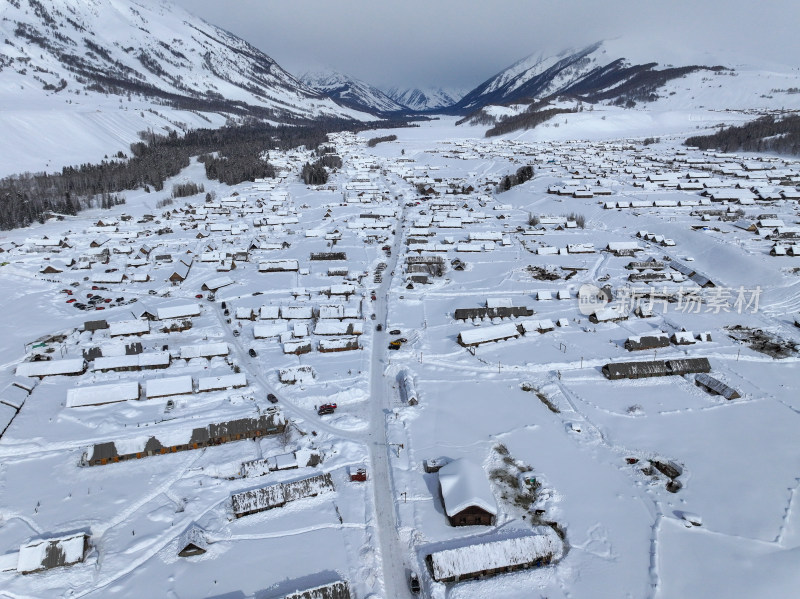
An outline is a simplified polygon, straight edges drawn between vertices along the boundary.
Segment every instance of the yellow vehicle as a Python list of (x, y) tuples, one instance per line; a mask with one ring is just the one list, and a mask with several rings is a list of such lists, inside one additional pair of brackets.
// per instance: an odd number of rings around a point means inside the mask
[(389, 345), (390, 347), (395, 348), (399, 348), (402, 344), (403, 343), (399, 340), (394, 340), (389, 343)]

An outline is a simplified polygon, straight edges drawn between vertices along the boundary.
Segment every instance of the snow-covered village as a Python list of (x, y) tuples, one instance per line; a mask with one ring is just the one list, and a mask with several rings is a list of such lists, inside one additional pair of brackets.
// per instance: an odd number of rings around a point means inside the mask
[[(28, 223), (0, 231), (0, 283), (4, 339), (0, 354), (0, 598), (44, 598), (375, 599), (793, 597), (798, 585), (800, 455), (796, 419), (800, 410), (800, 158), (791, 152), (713, 147), (701, 137), (769, 115), (797, 118), (796, 92), (779, 93), (800, 79), (795, 73), (742, 70), (740, 78), (701, 69), (665, 83), (658, 97), (634, 107), (547, 92), (542, 123), (487, 134), (535, 111), (529, 100), (476, 104), (477, 113), (427, 113), (420, 119), (386, 124), (388, 99), (373, 111), (300, 87), (301, 109), (364, 121), (369, 126), (329, 128), (315, 146), (270, 141), (250, 158), (268, 160), (271, 176), (246, 176), (231, 184), (209, 174), (214, 155), (196, 155), (157, 184), (135, 184), (66, 212), (51, 204)], [(233, 126), (203, 109), (159, 106), (145, 117), (142, 97), (127, 111), (99, 93), (94, 116), (65, 107), (60, 133), (77, 135), (76, 159), (58, 157), (69, 135), (47, 147), (21, 143), (24, 117), (55, 104), (52, 93), (21, 109), (3, 92), (5, 190), (39, 158), (52, 169), (134, 151), (140, 108), (151, 132), (175, 137), (197, 127)], [(100, 150), (76, 124), (87, 118), (109, 133)], [(184, 13), (148, 1), (122, 2), (178, 19)], [(10, 59), (0, 78), (27, 77)], [(690, 85), (697, 96), (687, 108), (676, 95)], [(718, 92), (721, 79), (735, 91)]]

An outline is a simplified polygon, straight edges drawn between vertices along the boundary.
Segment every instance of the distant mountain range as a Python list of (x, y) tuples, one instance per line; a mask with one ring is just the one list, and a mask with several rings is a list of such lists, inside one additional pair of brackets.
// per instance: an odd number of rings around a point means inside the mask
[(463, 92), (438, 88), (426, 89), (393, 87), (385, 91), (353, 77), (331, 70), (307, 73), (299, 79), (307, 86), (351, 108), (382, 114), (436, 111), (438, 109), (450, 107), (462, 96)]
[(306, 72), (300, 79), (303, 84), (333, 99), (342, 104), (356, 109), (379, 113), (387, 113), (407, 111), (409, 107), (396, 101), (391, 97), (376, 87), (347, 75), (332, 71)]
[(424, 89), (416, 88), (401, 88), (393, 87), (386, 91), (387, 95), (395, 101), (408, 109), (416, 111), (431, 111), (452, 106), (465, 94), (464, 90), (460, 90), (437, 88), (428, 88)]

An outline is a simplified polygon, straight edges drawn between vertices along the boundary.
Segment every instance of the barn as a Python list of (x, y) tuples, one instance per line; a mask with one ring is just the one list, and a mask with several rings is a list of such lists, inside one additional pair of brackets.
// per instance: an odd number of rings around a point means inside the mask
[(244, 439), (251, 439), (266, 435), (277, 434), (285, 429), (287, 423), (280, 411), (272, 409), (257, 418), (245, 418), (213, 424), (193, 429), (190, 435), (186, 434), (181, 437), (182, 433), (171, 433), (168, 441), (163, 433), (160, 440), (154, 436), (119, 442), (119, 449), (114, 441), (97, 443), (87, 450), (83, 457), (82, 463), (91, 466), (101, 465), (134, 459), (138, 459), (152, 455), (171, 453), (201, 448)]
[(560, 558), (563, 552), (563, 543), (554, 531), (548, 529), (542, 533), (509, 538), (496, 541), (474, 543), (457, 548), (441, 550), (425, 556), (434, 581), (449, 583), (501, 574), (507, 572), (547, 565)]
[(696, 373), (705, 373), (710, 372), (710, 365), (706, 357), (696, 358), (675, 359), (663, 361), (624, 362), (610, 363), (602, 367), (602, 372), (609, 380), (645, 378)]
[(464, 458), (454, 460), (441, 468), (438, 473), (441, 498), (447, 516), (451, 526), (493, 525), (497, 514), (497, 506), (490, 486), (482, 467)]
[(234, 494), (231, 498), (231, 503), (234, 515), (237, 518), (283, 506), (289, 502), (307, 497), (311, 497), (330, 492), (335, 490), (330, 473), (325, 473), (294, 481), (275, 484)]

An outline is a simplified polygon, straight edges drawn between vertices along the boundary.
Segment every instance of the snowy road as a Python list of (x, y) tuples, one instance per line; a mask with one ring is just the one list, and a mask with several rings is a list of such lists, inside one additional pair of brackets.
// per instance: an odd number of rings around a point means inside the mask
[(386, 355), (388, 343), (387, 329), (388, 305), (388, 294), (401, 247), (404, 210), (399, 217), (391, 258), (386, 269), (387, 274), (377, 291), (374, 306), (377, 322), (384, 325), (383, 330), (374, 332), (371, 362), (369, 449), (378, 535), (384, 580), (384, 591), (387, 598), (412, 597), (406, 581), (406, 561), (398, 533), (396, 514), (397, 493), (394, 488), (390, 470), (386, 430), (386, 417), (391, 408), (391, 387), (385, 377)]

